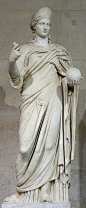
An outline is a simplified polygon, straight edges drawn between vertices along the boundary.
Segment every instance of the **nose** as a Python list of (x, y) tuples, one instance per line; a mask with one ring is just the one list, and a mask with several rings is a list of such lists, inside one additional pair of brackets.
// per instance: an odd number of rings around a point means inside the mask
[(44, 25), (44, 29), (46, 30), (47, 29), (47, 25), (45, 23)]

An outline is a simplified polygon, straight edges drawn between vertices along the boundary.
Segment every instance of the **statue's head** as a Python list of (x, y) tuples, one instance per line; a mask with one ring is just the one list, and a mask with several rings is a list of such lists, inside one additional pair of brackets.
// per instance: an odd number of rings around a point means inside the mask
[(40, 9), (32, 16), (31, 20), (30, 27), (32, 31), (33, 36), (33, 40), (35, 40), (36, 27), (37, 23), (39, 23), (42, 19), (44, 19), (42, 20), (47, 19), (51, 27), (52, 21), (52, 10), (51, 12), (50, 8), (46, 7), (44, 7)]

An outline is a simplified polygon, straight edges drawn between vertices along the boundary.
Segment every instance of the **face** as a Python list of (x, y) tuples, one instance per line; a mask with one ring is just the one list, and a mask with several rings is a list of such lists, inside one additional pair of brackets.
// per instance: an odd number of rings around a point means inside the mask
[(36, 33), (37, 35), (43, 38), (47, 37), (49, 33), (50, 29), (50, 19), (48, 18), (41, 18), (43, 19), (39, 20), (35, 27)]

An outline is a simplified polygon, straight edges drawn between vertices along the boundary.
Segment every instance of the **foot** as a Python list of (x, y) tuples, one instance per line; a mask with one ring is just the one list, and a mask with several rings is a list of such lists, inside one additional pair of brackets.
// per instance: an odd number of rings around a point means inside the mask
[(39, 201), (44, 202), (52, 202), (51, 197), (46, 193), (41, 196), (41, 200)]
[(6, 203), (18, 203), (19, 201), (19, 194), (17, 193), (9, 197), (6, 197), (3, 202)]

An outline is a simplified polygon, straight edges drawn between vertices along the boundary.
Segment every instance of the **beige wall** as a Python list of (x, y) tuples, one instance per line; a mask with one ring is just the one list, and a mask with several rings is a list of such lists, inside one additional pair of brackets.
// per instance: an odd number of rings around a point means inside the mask
[(28, 42), (31, 38), (31, 32), (29, 26), (31, 17), (34, 12), (41, 7), (46, 6), (50, 7), (53, 12), (53, 24), (51, 28), (51, 33), (53, 41), (64, 46), (68, 50), (71, 55), (73, 60), (74, 66), (79, 68), (81, 70), (83, 78), (81, 81), (79, 97), (79, 101), (77, 111), (77, 118), (76, 139), (76, 143), (75, 160), (72, 165), (71, 178), (71, 187), (69, 191), (70, 199), (72, 208), (85, 208), (86, 204), (86, 139), (85, 141), (86, 133), (86, 95), (86, 0), (0, 0), (0, 204), (5, 197), (15, 193), (16, 189), (15, 165), (19, 143), (18, 142), (19, 111), (18, 107), (20, 100), (20, 94), (18, 90), (13, 89), (10, 85), (7, 71), (8, 65), (8, 59), (12, 46), (12, 42), (17, 41), (20, 45)]

